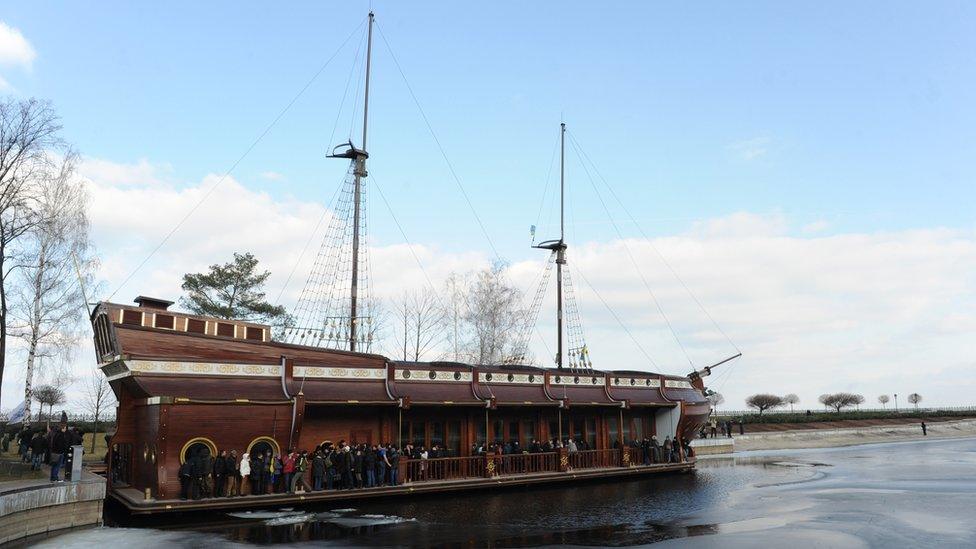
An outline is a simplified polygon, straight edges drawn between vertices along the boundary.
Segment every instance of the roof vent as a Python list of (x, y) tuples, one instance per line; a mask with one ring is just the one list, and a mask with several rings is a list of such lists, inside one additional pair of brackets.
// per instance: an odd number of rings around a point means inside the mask
[(139, 307), (163, 310), (167, 310), (169, 306), (173, 305), (174, 302), (166, 300), (144, 296), (139, 296), (133, 300)]

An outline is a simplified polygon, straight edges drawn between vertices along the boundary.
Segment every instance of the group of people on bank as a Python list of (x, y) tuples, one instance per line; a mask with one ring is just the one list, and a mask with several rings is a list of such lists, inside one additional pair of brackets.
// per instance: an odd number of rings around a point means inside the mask
[(215, 458), (207, 447), (185, 458), (180, 468), (181, 499), (198, 499), (205, 498), (304, 492), (339, 489), (369, 488), (398, 484), (398, 472), (401, 452), (394, 444), (376, 445), (361, 444), (352, 446), (342, 440), (336, 445), (327, 442), (311, 451), (290, 449), (283, 454), (259, 451), (252, 453), (245, 451), (238, 457), (237, 450), (221, 450)]
[(721, 428), (721, 436), (728, 438), (732, 438), (734, 424), (738, 424), (740, 434), (744, 434), (744, 425), (741, 421), (727, 420), (719, 422), (716, 417), (712, 416), (708, 423), (701, 426), (699, 433), (700, 438), (706, 439), (710, 436), (715, 439), (718, 435), (719, 428)]
[(50, 482), (63, 482), (61, 472), (68, 460), (68, 454), (73, 446), (83, 444), (83, 433), (76, 427), (69, 428), (66, 422), (59, 425), (33, 428), (25, 427), (12, 436), (5, 432), (0, 440), (2, 447), (6, 451), (12, 438), (18, 442), (18, 451), (22, 462), (31, 464), (31, 470), (41, 470), (44, 465), (48, 465), (50, 469)]

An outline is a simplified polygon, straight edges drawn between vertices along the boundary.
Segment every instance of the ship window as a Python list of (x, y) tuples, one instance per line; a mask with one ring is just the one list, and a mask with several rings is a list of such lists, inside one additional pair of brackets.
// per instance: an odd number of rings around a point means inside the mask
[(142, 313), (138, 311), (130, 310), (124, 310), (122, 317), (122, 324), (129, 325), (142, 326)]
[(594, 376), (595, 377), (592, 377), (591, 381), (593, 385), (596, 385), (598, 381), (598, 378)]
[(193, 333), (206, 334), (206, 322), (201, 320), (195, 319), (187, 319), (187, 324), (186, 331)]
[(264, 330), (261, 328), (247, 327), (245, 332), (246, 336), (245, 335), (246, 339), (251, 340), (256, 340), (260, 341), (264, 339)]
[(181, 464), (188, 460), (197, 457), (205, 458), (210, 457), (215, 457), (217, 453), (216, 445), (210, 439), (203, 437), (197, 437), (190, 440), (184, 445), (180, 455)]
[(252, 440), (248, 446), (248, 453), (253, 456), (260, 453), (266, 456), (270, 453), (274, 455), (280, 454), (280, 448), (277, 442), (272, 438), (264, 436)]
[(487, 373), (485, 376), (486, 381), (491, 381), (492, 379), (492, 375), (491, 373)]
[(171, 315), (167, 315), (155, 314), (155, 327), (159, 328), (174, 329), (175, 318)]
[(528, 377), (528, 381), (531, 383), (533, 383), (535, 380), (535, 376), (532, 374), (531, 373)]
[(230, 337), (235, 337), (235, 327), (233, 324), (223, 323), (218, 323), (217, 328), (217, 335), (221, 336)]
[(575, 376), (574, 379), (574, 384), (579, 384), (580, 380), (581, 379), (577, 376)]
[(652, 385), (651, 384), (651, 379), (646, 379), (645, 384), (648, 386)]
[(514, 374), (510, 374), (512, 373), (508, 374), (507, 379), (509, 382), (513, 382), (514, 380)]
[(437, 376), (436, 371), (432, 370), (428, 373), (429, 379), (434, 380), (438, 377)]
[(411, 371), (409, 370), (403, 370), (403, 375), (404, 379), (409, 379), (411, 376)]
[(462, 377), (460, 372), (455, 372), (454, 375), (454, 379), (457, 380), (461, 380), (461, 376)]

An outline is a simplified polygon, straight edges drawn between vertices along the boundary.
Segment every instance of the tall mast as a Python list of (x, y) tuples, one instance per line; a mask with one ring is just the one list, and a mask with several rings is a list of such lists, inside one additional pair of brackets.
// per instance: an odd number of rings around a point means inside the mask
[(565, 172), (564, 168), (565, 148), (565, 136), (566, 124), (561, 122), (560, 142), (560, 238), (556, 247), (557, 291), (557, 349), (556, 362), (559, 369), (563, 368), (564, 361), (563, 352), (563, 283), (562, 268), (565, 263), (565, 254), (566, 246), (564, 238), (564, 194)]
[(361, 150), (352, 150), (355, 154), (354, 185), (354, 206), (351, 281), (349, 343), (349, 351), (356, 351), (358, 313), (357, 310), (360, 234), (361, 200), (361, 189), (362, 179), (367, 178), (366, 163), (367, 156), (366, 145), (368, 121), (368, 108), (371, 61), (371, 49), (374, 14), (370, 12), (368, 18), (367, 53), (366, 58), (363, 127)]

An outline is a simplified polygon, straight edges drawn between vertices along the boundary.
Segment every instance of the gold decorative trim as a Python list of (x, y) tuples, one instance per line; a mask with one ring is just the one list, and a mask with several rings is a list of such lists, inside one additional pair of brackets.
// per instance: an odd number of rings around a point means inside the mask
[(260, 442), (266, 442), (273, 447), (273, 454), (280, 455), (281, 451), (280, 446), (276, 440), (271, 437), (267, 436), (259, 436), (254, 439), (248, 444), (247, 449), (247, 453), (250, 454), (252, 449), (254, 445)]
[[(211, 456), (216, 457), (217, 455), (217, 446), (211, 439), (204, 437), (195, 437), (186, 442), (182, 448), (179, 455), (180, 461), (181, 464), (185, 463), (185, 453), (189, 447), (196, 443), (204, 443), (210, 450)], [(148, 451), (148, 445), (147, 447), (147, 453)]]
[(670, 388), (693, 389), (693, 387), (689, 381), (679, 380), (665, 379), (665, 387)]

